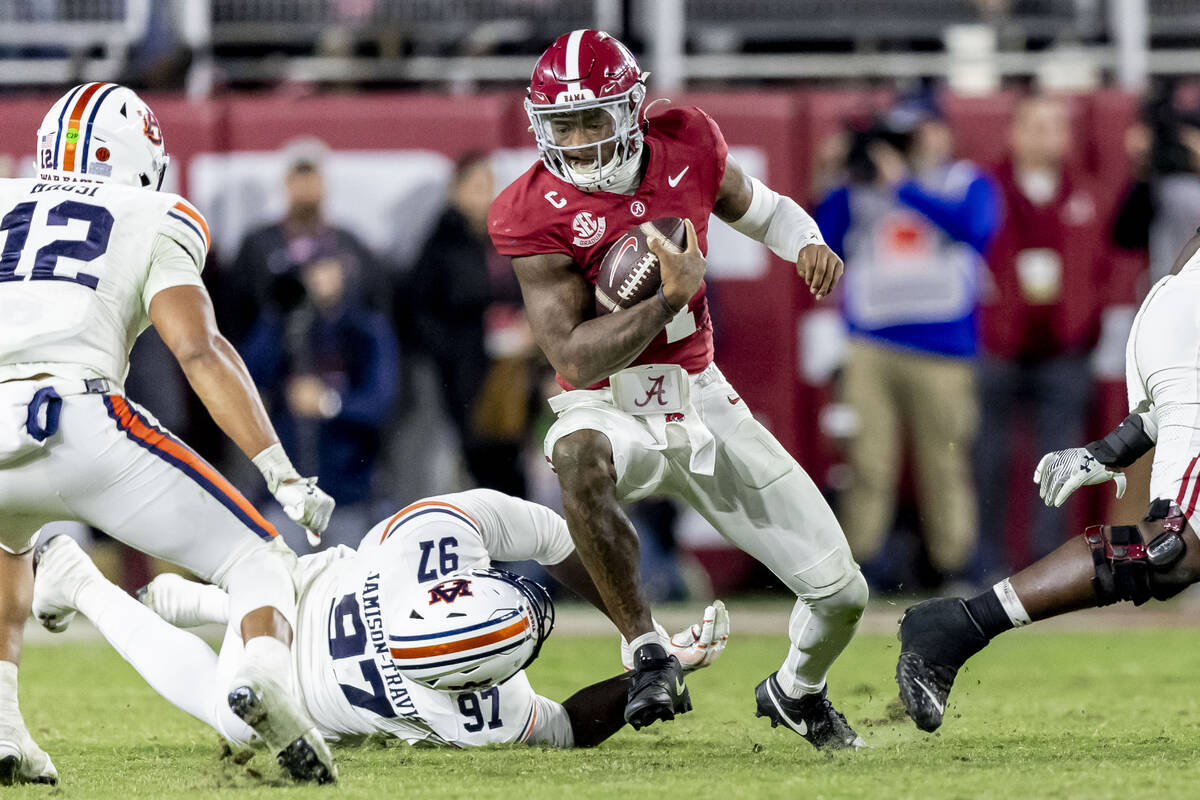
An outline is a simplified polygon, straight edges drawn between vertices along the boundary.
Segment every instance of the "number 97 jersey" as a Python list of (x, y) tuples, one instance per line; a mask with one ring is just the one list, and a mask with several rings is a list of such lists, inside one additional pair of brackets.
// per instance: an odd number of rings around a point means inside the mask
[(128, 369), (128, 355), (138, 335), (149, 325), (149, 302), (158, 291), (176, 285), (203, 285), (199, 275), (209, 246), (209, 231), (202, 215), (178, 195), (104, 183), (66, 182), (20, 179), (0, 182), (0, 381), (45, 373), (67, 378), (107, 378), (119, 392)]

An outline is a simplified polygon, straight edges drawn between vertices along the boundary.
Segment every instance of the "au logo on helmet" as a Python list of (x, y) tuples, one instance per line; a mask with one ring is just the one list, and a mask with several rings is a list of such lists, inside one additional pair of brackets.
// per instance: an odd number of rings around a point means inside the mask
[(460, 597), (471, 596), (470, 581), (466, 579), (456, 579), (437, 584), (429, 590), (430, 597), (429, 606), (441, 602), (452, 603)]

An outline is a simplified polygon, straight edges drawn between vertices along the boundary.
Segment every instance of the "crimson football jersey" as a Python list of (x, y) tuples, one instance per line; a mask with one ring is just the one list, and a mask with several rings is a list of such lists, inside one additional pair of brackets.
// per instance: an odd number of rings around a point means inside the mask
[[(512, 257), (562, 253), (571, 256), (592, 288), (604, 254), (615, 241), (639, 223), (663, 217), (687, 218), (693, 222), (702, 254), (707, 252), (707, 227), (725, 169), (727, 146), (717, 124), (699, 108), (675, 108), (651, 118), (644, 140), (648, 161), (643, 178), (632, 196), (602, 191), (587, 193), (550, 173), (540, 161), (502, 191), (489, 208), (489, 230), (497, 251)], [(713, 359), (712, 327), (703, 283), (687, 305), (631, 364), (676, 363), (692, 374), (703, 370)], [(558, 375), (558, 381), (565, 389), (573, 388)]]

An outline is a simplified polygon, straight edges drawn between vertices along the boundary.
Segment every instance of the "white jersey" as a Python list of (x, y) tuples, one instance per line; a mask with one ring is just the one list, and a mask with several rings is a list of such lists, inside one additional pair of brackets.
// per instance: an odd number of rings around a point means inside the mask
[(202, 285), (200, 274), (210, 241), (204, 216), (179, 195), (105, 183), (50, 182), (33, 179), (0, 179), (0, 381), (46, 373), (65, 378), (107, 378), (118, 392), (128, 371), (128, 355), (138, 335), (149, 325), (149, 303), (157, 292), (174, 285)]
[(570, 725), (560, 704), (535, 695), (524, 672), (485, 691), (450, 693), (429, 689), (408, 680), (395, 669), (389, 653), (380, 597), (384, 582), (431, 583), (458, 569), (489, 567), (492, 561), (535, 560), (548, 566), (560, 563), (575, 550), (564, 520), (548, 508), (493, 491), (479, 489), (429, 498), (404, 508), (369, 531), (355, 551), (343, 546), (301, 560), (301, 586), (294, 647), (300, 693), (321, 733), (331, 740), (379, 733), (404, 739), (462, 746), (518, 742), (570, 745)]

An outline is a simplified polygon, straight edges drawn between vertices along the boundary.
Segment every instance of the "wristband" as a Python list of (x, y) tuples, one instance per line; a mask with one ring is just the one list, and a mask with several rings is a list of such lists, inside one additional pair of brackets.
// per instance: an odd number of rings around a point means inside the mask
[(666, 299), (664, 291), (661, 285), (660, 285), (657, 291), (656, 295), (662, 306), (667, 312), (667, 313), (673, 317), (680, 312), (682, 308), (673, 308), (667, 299)]
[(280, 484), (289, 480), (295, 480), (301, 478), (285, 452), (281, 443), (276, 442), (260, 452), (251, 459), (253, 464), (257, 467), (267, 483), (269, 491), (274, 493)]

